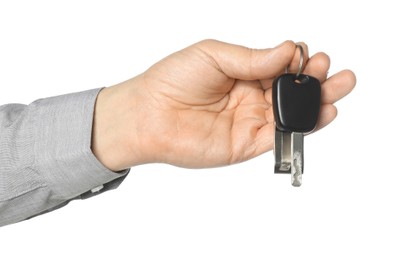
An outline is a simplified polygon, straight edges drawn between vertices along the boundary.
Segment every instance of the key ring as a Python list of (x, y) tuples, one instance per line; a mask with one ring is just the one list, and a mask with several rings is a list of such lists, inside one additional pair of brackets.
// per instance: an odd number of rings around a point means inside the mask
[[(296, 44), (296, 48), (299, 48), (300, 52), (300, 58), (299, 63), (298, 70), (296, 74), (296, 78), (298, 78), (301, 73), (303, 69), (304, 55), (304, 51), (302, 45), (298, 44)], [(288, 73), (289, 65), (288, 66), (285, 71), (285, 73)]]

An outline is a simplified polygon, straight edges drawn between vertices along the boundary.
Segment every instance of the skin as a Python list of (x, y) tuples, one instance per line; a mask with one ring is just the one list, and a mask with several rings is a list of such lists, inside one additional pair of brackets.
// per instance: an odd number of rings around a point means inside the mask
[[(286, 41), (275, 48), (267, 49), (252, 49), (213, 40), (204, 40), (166, 57), (136, 77), (111, 87), (103, 89), (97, 97), (93, 126), (92, 151), (104, 166), (114, 171), (120, 170), (138, 165), (155, 162), (165, 163), (188, 168), (197, 168), (214, 167), (238, 163), (260, 155), (272, 149), (274, 141), (274, 119), (272, 110), (271, 89), (274, 78), (282, 73), (289, 66), (289, 72), (296, 72), (300, 54), (294, 42)], [(317, 130), (327, 125), (337, 116), (337, 110), (333, 103), (344, 97), (354, 88), (356, 81), (354, 73), (348, 70), (344, 70), (327, 78), (330, 60), (326, 53), (318, 53), (309, 58), (307, 44), (301, 43), (305, 52), (304, 73), (318, 78), (322, 85), (322, 102)]]

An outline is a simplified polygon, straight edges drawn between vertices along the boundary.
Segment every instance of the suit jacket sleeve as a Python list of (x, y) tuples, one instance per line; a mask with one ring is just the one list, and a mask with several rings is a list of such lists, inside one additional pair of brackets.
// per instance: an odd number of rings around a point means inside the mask
[(113, 172), (104, 167), (96, 158), (91, 150), (91, 138), (95, 101), (100, 89), (86, 91), (38, 100), (29, 105), (11, 104), (0, 106), (0, 226), (17, 222), (52, 210), (63, 206), (73, 199), (89, 197), (117, 187), (125, 178), (128, 170), (118, 173)]

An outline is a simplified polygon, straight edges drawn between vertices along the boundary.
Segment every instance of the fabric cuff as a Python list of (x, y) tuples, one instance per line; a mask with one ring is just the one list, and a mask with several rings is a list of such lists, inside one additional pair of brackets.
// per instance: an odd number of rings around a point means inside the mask
[(101, 89), (94, 89), (86, 91), (59, 96), (38, 100), (32, 103), (32, 111), (34, 118), (34, 149), (35, 159), (34, 168), (39, 172), (43, 182), (47, 184), (51, 191), (53, 196), (61, 200), (74, 198), (90, 190), (97, 191), (103, 185), (116, 179), (122, 177), (129, 172), (129, 169), (118, 173), (112, 172), (101, 164), (91, 151), (92, 129), (95, 103), (97, 96)]

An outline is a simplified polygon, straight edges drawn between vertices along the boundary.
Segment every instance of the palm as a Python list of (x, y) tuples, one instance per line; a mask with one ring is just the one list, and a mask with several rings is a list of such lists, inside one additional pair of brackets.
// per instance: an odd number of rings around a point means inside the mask
[[(159, 122), (166, 122), (165, 125), (160, 124), (156, 129), (163, 131), (170, 147), (165, 162), (181, 166), (194, 167), (210, 167), (244, 161), (272, 148), (273, 132), (272, 116), (270, 105), (265, 98), (265, 92), (258, 81), (235, 80), (227, 76), (209, 62), (209, 57), (203, 54), (190, 56), (180, 52), (171, 56), (152, 67), (144, 74), (146, 85), (154, 100), (159, 99), (159, 107), (155, 106), (155, 110), (160, 113), (160, 118), (166, 118)], [(181, 67), (181, 74), (177, 71), (176, 67)]]

